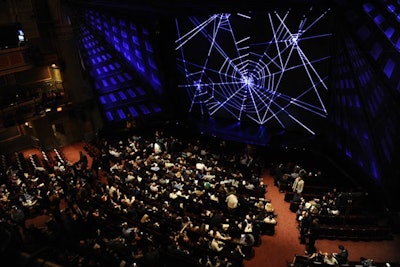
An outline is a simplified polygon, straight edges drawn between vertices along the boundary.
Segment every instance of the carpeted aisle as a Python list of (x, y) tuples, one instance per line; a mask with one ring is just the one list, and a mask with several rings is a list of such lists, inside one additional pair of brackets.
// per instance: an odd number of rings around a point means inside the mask
[(298, 238), (298, 231), (296, 228), (297, 224), (295, 219), (295, 215), (289, 209), (289, 203), (285, 202), (283, 194), (279, 192), (278, 188), (274, 184), (273, 178), (269, 175), (268, 171), (264, 171), (263, 177), (263, 181), (267, 186), (266, 198), (270, 199), (275, 209), (275, 211), (278, 215), (277, 220), (277, 224), (275, 228), (275, 234), (272, 236), (263, 236), (261, 245), (255, 248), (255, 257), (251, 260), (245, 262), (245, 267), (282, 267), (287, 266), (288, 261), (292, 260), (295, 254), (304, 254), (304, 245), (301, 245)]

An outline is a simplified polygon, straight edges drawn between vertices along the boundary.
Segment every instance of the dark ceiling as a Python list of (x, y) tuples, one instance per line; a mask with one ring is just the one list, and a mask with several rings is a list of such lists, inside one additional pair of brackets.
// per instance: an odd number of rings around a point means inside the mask
[(331, 6), (339, 1), (331, 0), (271, 0), (266, 0), (262, 1), (258, 0), (206, 0), (199, 1), (171, 0), (138, 0), (134, 1), (124, 0), (119, 0), (115, 1), (109, 0), (91, 0), (87, 1), (77, 0), (69, 0), (68, 2), (74, 5), (88, 6), (107, 9), (109, 11), (118, 10), (118, 13), (132, 14), (137, 15), (146, 15), (155, 14), (165, 16), (196, 14), (215, 12), (231, 12), (247, 10), (273, 9), (286, 8), (308, 8), (315, 5), (322, 6)]

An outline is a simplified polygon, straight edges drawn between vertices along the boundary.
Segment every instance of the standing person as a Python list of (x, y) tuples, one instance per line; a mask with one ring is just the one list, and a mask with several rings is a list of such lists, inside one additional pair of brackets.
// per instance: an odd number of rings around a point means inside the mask
[(303, 190), (304, 188), (304, 181), (301, 175), (299, 175), (294, 181), (292, 185), (292, 189), (294, 193), (292, 200), (293, 202), (297, 202), (301, 199)]
[[(91, 167), (92, 173), (94, 173), (96, 178), (100, 177), (99, 176), (100, 162), (100, 161), (98, 157), (99, 156), (94, 156), (93, 158)], [(92, 181), (93, 181), (93, 179), (89, 179)]]
[(16, 223), (17, 225), (23, 229), (27, 228), (26, 227), (26, 217), (24, 211), (20, 208), (16, 206), (12, 206), (10, 213), (10, 215), (12, 222)]
[(82, 152), (84, 151), (80, 151), (80, 157), (79, 162), (81, 165), (82, 169), (86, 170), (88, 165), (88, 160), (87, 156)]
[(315, 244), (316, 240), (319, 236), (319, 232), (320, 228), (319, 219), (317, 218), (315, 218), (313, 219), (308, 231), (308, 242), (306, 245), (306, 254), (311, 254), (317, 251), (316, 250)]
[(135, 127), (136, 129), (136, 123), (134, 117), (129, 113), (128, 112), (127, 117), (126, 123), (125, 125), (128, 132), (130, 134)]
[(302, 244), (306, 244), (306, 238), (308, 231), (309, 231), (312, 220), (312, 218), (309, 213), (308, 211), (304, 211), (303, 210), (301, 219), (299, 223), (300, 233), (300, 243)]
[(303, 193), (304, 185), (304, 181), (301, 175), (299, 175), (294, 181), (292, 185), (292, 189), (295, 194), (301, 195), (302, 191)]

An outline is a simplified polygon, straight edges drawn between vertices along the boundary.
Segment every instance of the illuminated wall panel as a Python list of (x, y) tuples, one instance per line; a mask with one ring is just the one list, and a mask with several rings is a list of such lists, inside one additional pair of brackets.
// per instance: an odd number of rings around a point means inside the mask
[[(371, 3), (366, 3), (352, 9), (346, 9), (347, 16), (344, 24), (339, 27), (338, 33), (343, 34), (343, 38), (338, 38), (337, 54), (334, 58), (334, 84), (331, 106), (331, 112), (329, 117), (336, 126), (333, 131), (332, 142), (336, 144), (337, 148), (362, 170), (366, 177), (371, 177), (385, 192), (384, 198), (390, 199), (396, 196), (398, 185), (398, 177), (394, 177), (395, 173), (399, 173), (399, 168), (394, 159), (399, 157), (400, 112), (398, 85), (400, 54), (396, 44), (400, 34), (399, 23), (396, 19), (397, 2), (384, 0)], [(355, 78), (353, 88), (347, 86), (346, 81), (350, 75)], [(349, 25), (348, 31), (342, 30)]]
[(384, 67), (384, 72), (388, 79), (391, 79), (393, 72), (396, 67), (396, 63), (390, 58), (386, 61), (386, 63)]
[[(400, 51), (400, 47), (398, 45), (399, 36), (400, 32), (399, 27), (399, 22), (397, 19), (399, 18), (399, 13), (396, 9), (394, 3), (390, 3), (387, 1), (382, 1), (382, 5), (379, 5), (379, 3), (365, 3), (363, 6), (365, 12), (376, 25), (384, 35), (393, 47), (399, 51)], [(393, 20), (394, 17), (396, 20)]]
[(371, 55), (375, 61), (377, 61), (381, 55), (383, 51), (383, 49), (381, 45), (379, 43), (375, 42), (370, 52)]
[(98, 35), (102, 35), (108, 43), (110, 45), (121, 55), (130, 66), (134, 68), (141, 77), (148, 83), (149, 83), (153, 91), (160, 95), (163, 94), (162, 84), (159, 77), (159, 71), (156, 62), (152, 45), (150, 40), (149, 31), (142, 26), (138, 26), (133, 22), (125, 19), (108, 16), (97, 11), (90, 10), (86, 12), (85, 17), (94, 30), (95, 28)]
[[(334, 73), (335, 79), (344, 82), (335, 83), (334, 91), (339, 103), (334, 104), (331, 116), (330, 118), (335, 121), (337, 134), (335, 142), (339, 150), (343, 151), (344, 154), (374, 177), (378, 182), (380, 177), (376, 156), (374, 149), (375, 145), (370, 137), (371, 135), (369, 122), (369, 118), (364, 113), (364, 109), (362, 104), (363, 100), (359, 98), (360, 90), (365, 95), (370, 95), (371, 88), (365, 87), (371, 78), (369, 74), (368, 65), (360, 55), (357, 49), (351, 39), (347, 39), (344, 44), (346, 47), (337, 55), (335, 65), (342, 67), (337, 70), (334, 67)], [(363, 84), (363, 89), (359, 88), (359, 84)], [(370, 100), (371, 105), (377, 104)], [(353, 79), (355, 72), (357, 80)]]
[[(153, 113), (157, 113), (161, 112), (161, 108), (152, 102), (151, 96), (140, 86), (139, 81), (135, 80), (133, 76), (116, 55), (114, 51), (109, 49), (106, 43), (102, 42), (102, 38), (96, 37), (96, 33), (89, 28), (81, 25), (79, 34), (81, 37), (81, 55), (84, 66), (92, 78), (94, 87), (98, 96), (99, 102), (103, 110), (106, 121), (112, 122), (125, 121), (129, 113), (134, 117), (146, 116)], [(100, 17), (96, 18), (93, 17), (97, 30), (101, 30), (108, 29), (108, 23), (97, 24), (102, 21)], [(141, 109), (135, 106), (144, 105), (142, 101), (148, 101), (150, 106), (154, 105), (158, 107), (157, 109)], [(118, 31), (118, 27), (113, 27), (110, 32)], [(127, 43), (121, 43), (125, 50)], [(127, 36), (123, 31), (122, 36)]]

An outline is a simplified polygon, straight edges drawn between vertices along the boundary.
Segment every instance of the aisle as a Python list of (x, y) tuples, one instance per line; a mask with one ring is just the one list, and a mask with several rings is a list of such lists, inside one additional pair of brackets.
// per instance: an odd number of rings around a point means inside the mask
[(275, 234), (272, 236), (263, 236), (261, 246), (255, 248), (255, 257), (251, 260), (245, 262), (245, 267), (285, 267), (288, 261), (292, 260), (295, 254), (303, 254), (305, 249), (303, 244), (302, 246), (298, 239), (297, 223), (295, 219), (295, 214), (289, 210), (289, 203), (285, 202), (283, 194), (279, 192), (278, 188), (274, 184), (273, 177), (269, 175), (268, 171), (264, 171), (263, 176), (263, 181), (267, 186), (266, 198), (270, 199), (275, 209), (276, 214), (278, 214), (277, 220), (277, 224), (275, 228)]

